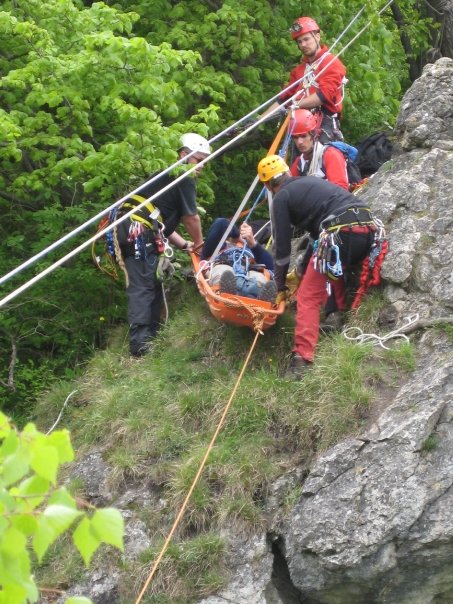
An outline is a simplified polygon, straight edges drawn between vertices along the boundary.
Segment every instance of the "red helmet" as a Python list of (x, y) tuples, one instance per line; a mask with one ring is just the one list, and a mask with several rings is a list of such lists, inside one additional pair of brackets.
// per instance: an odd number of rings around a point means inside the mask
[(308, 17), (300, 17), (291, 25), (290, 30), (293, 41), (294, 40), (303, 35), (310, 32), (319, 32), (320, 28), (318, 24), (312, 18)]
[(312, 132), (316, 135), (319, 135), (320, 125), (320, 114), (314, 114), (310, 111), (306, 109), (296, 109), (293, 113), (289, 123), (289, 125), (291, 136), (301, 135)]

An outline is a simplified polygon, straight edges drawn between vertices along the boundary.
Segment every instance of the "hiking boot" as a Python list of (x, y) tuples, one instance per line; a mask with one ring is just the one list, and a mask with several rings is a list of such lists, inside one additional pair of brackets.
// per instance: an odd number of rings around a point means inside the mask
[(220, 277), (219, 283), (220, 291), (223, 293), (236, 294), (237, 290), (237, 283), (235, 273), (230, 269), (224, 271)]
[(274, 305), (277, 294), (277, 286), (273, 280), (269, 280), (264, 283), (259, 292), (258, 299), (265, 301), (270, 302)]
[(302, 380), (305, 374), (312, 364), (311, 362), (306, 360), (296, 353), (292, 353), (289, 365), (285, 373), (284, 377), (290, 380), (297, 381)]
[(320, 328), (324, 333), (332, 333), (339, 332), (342, 330), (344, 323), (344, 314), (338, 310), (327, 315), (323, 323), (321, 323)]

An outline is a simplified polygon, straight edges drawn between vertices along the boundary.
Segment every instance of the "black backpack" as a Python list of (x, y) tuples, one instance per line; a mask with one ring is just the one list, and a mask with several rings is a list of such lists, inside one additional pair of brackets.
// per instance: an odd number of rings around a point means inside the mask
[(363, 177), (367, 177), (377, 172), (380, 166), (391, 158), (392, 152), (392, 145), (385, 132), (379, 132), (362, 139), (358, 144), (358, 154), (356, 162)]

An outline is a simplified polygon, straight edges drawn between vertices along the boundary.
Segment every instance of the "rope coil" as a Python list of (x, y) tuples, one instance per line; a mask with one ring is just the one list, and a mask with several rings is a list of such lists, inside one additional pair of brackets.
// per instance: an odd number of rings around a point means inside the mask
[[(349, 327), (343, 330), (342, 334), (347, 340), (356, 342), (362, 344), (370, 342), (376, 345), (379, 345), (386, 350), (392, 349), (385, 345), (389, 340), (394, 339), (401, 338), (409, 343), (410, 341), (408, 337), (404, 332), (409, 327), (419, 321), (419, 316), (417, 313), (406, 318), (403, 325), (383, 336), (380, 336), (376, 334), (368, 333), (364, 333), (361, 328), (354, 326)], [(349, 334), (354, 331), (359, 332), (354, 336)]]

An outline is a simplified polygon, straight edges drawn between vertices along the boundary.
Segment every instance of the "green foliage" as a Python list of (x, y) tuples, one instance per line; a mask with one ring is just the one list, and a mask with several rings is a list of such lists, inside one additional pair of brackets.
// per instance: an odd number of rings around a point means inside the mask
[[(60, 536), (77, 524), (73, 534), (73, 542), (87, 565), (102, 542), (122, 549), (123, 519), (116, 509), (99, 509), (90, 515), (78, 509), (76, 502), (65, 488), (57, 486), (57, 474), (61, 465), (73, 460), (74, 455), (68, 431), (57, 431), (47, 435), (40, 433), (33, 424), (27, 424), (20, 433), (11, 425), (6, 416), (0, 413), (0, 587), (0, 602), (7, 604), (21, 604), (38, 601), (39, 593), (32, 574), (32, 553), (40, 563), (48, 549)], [(74, 604), (85, 604), (90, 601), (85, 598), (70, 598), (68, 602)]]
[[(0, 210), (3, 218), (0, 227), (0, 274), (4, 274), (117, 199), (153, 173), (174, 162), (180, 134), (192, 130), (211, 137), (279, 92), (290, 70), (299, 60), (299, 52), (287, 33), (290, 22), (301, 13), (300, 3), (292, 0), (277, 3), (259, 0), (229, 0), (222, 2), (120, 0), (114, 3), (68, 0), (6, 0), (0, 13), (0, 136)], [(37, 396), (50, 385), (51, 375), (60, 377), (105, 344), (109, 329), (125, 319), (125, 298), (122, 288), (96, 272), (86, 253), (70, 261), (1, 312), (0, 395), (7, 410), (20, 420)], [(363, 15), (334, 49), (339, 51), (370, 18), (372, 24), (342, 56), (348, 70), (343, 129), (351, 142), (394, 121), (401, 95), (408, 83), (407, 66), (398, 31), (389, 11), (378, 17), (379, 1), (370, 1)], [(199, 184), (199, 203), (207, 209), (206, 225), (217, 215), (230, 215), (254, 176), (256, 163), (275, 135), (275, 124), (268, 124), (242, 144), (219, 157), (214, 168), (207, 168)], [(360, 2), (322, 4), (309, 0), (302, 8), (321, 23), (323, 40), (330, 46), (362, 6)], [(416, 6), (405, 0), (399, 3), (407, 21), (406, 30), (415, 53), (421, 52), (428, 39), (428, 21), (421, 18)], [(56, 259), (55, 252), (7, 284), (14, 288)], [(61, 255), (83, 240), (82, 236), (60, 249)]]
[[(98, 2), (86, 9), (71, 0), (52, 0), (46, 3), (31, 0), (26, 2), (6, 2), (0, 15), (1, 37), (0, 130), (3, 134), (1, 147), (0, 208), (2, 212), (0, 273), (4, 274), (133, 188), (152, 173), (169, 165), (175, 160), (179, 134), (185, 131), (197, 131), (207, 135), (206, 120), (215, 125), (217, 109), (207, 102), (187, 116), (180, 112), (179, 102), (189, 91), (173, 80), (172, 73), (191, 74), (200, 62), (198, 52), (173, 50), (168, 44), (155, 45), (131, 34), (138, 15), (119, 11)], [(89, 260), (87, 253), (69, 263), (35, 286), (30, 294), (2, 310), (0, 394), (6, 409), (20, 419), (39, 393), (50, 385), (49, 375), (62, 375), (105, 342), (107, 329), (124, 317), (125, 298), (121, 285), (115, 285), (97, 271)], [(34, 274), (28, 270), (11, 282), (12, 290)], [(37, 264), (38, 271), (45, 268), (56, 259), (54, 253)], [(209, 201), (210, 189), (201, 187), (200, 203)], [(80, 237), (58, 251), (63, 254), (85, 238)]]

